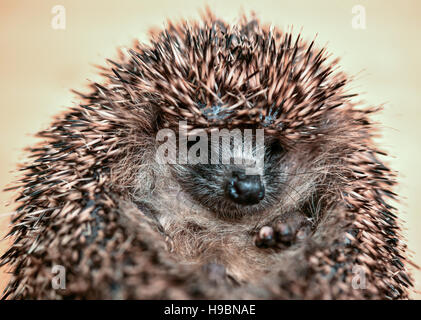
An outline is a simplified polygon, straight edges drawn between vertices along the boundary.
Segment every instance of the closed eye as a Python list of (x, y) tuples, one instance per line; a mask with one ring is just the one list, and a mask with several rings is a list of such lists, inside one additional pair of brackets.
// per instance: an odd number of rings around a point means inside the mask
[(272, 141), (268, 144), (267, 150), (270, 156), (274, 157), (278, 157), (282, 156), (285, 152), (285, 149), (281, 143), (278, 139), (276, 139)]

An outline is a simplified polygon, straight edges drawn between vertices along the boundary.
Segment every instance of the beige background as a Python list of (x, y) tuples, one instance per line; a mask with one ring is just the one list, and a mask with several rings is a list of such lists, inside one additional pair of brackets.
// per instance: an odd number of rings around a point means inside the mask
[[(303, 29), (304, 38), (311, 39), (318, 33), (318, 44), (327, 44), (331, 52), (342, 57), (342, 68), (352, 75), (359, 74), (353, 86), (369, 104), (385, 104), (385, 111), (376, 119), (383, 123), (383, 138), (379, 141), (393, 156), (390, 160), (391, 166), (400, 172), (400, 184), (398, 191), (403, 199), (399, 207), (402, 215), (406, 222), (405, 231), (415, 261), (421, 265), (421, 202), (418, 196), (421, 177), (419, 168), (421, 128), (419, 110), (421, 96), (419, 92), (421, 68), (420, 64), (421, 48), (419, 32), (421, 28), (421, 2), (416, 0), (410, 1), (330, 1), (285, 1), (279, 0), (235, 1), (231, 0), (209, 1), (186, 0), (120, 1), (45, 0), (41, 1), (0, 0), (0, 134), (1, 138), (0, 159), (0, 188), (5, 187), (13, 178), (12, 170), (24, 154), (21, 150), (34, 142), (33, 134), (49, 124), (51, 116), (77, 100), (68, 89), (73, 88), (83, 90), (88, 80), (98, 80), (93, 64), (102, 64), (105, 58), (115, 56), (115, 46), (129, 46), (133, 38), (146, 39), (147, 30), (152, 26), (161, 27), (167, 18), (195, 18), (207, 2), (221, 17), (233, 22), (242, 8), (246, 13), (253, 9), (264, 22), (271, 22), (283, 28), (293, 25), (295, 30)], [(55, 30), (51, 29), (52, 7), (57, 4), (64, 5), (66, 12), (66, 30)], [(366, 8), (367, 29), (363, 30), (352, 29), (352, 7), (358, 4)], [(0, 193), (0, 227), (3, 233), (13, 207), (5, 207), (12, 194)], [(421, 272), (415, 272), (417, 289), (421, 292)], [(0, 277), (0, 288), (4, 285), (6, 276)], [(4, 250), (5, 242), (0, 244), (0, 250)], [(421, 298), (419, 293), (413, 297)]]

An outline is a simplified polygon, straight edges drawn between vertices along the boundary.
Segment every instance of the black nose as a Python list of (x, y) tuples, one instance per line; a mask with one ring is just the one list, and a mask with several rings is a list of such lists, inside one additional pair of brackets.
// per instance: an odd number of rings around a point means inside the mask
[(264, 186), (259, 175), (247, 175), (244, 173), (233, 173), (231, 179), (227, 182), (226, 189), (226, 193), (231, 200), (239, 204), (246, 205), (251, 205), (259, 203), (264, 197), (265, 193)]

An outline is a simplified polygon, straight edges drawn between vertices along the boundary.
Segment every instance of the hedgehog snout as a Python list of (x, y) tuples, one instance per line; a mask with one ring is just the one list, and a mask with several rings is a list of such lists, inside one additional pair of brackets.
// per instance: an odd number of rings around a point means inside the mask
[(244, 205), (253, 205), (258, 203), (264, 198), (265, 194), (265, 189), (260, 175), (248, 175), (242, 172), (233, 172), (231, 176), (226, 183), (225, 188), (225, 193), (228, 198), (232, 201), (239, 204)]

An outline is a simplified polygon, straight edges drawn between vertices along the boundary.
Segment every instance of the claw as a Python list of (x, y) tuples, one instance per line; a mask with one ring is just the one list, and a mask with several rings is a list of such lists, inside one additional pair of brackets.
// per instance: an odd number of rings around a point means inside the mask
[(256, 237), (255, 242), (256, 246), (264, 248), (265, 247), (270, 247), (275, 245), (276, 241), (275, 240), (273, 227), (265, 226), (260, 229), (260, 230)]
[(296, 230), (293, 230), (293, 229), (289, 224), (278, 222), (276, 226), (276, 239), (277, 241), (285, 244), (289, 244), (290, 243), (294, 240), (295, 236)]

